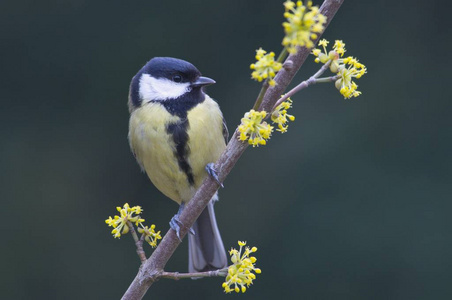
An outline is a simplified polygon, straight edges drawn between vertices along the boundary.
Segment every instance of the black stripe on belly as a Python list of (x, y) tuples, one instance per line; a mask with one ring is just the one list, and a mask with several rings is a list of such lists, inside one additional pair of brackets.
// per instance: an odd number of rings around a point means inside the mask
[(175, 99), (168, 99), (164, 101), (150, 101), (162, 104), (171, 115), (177, 116), (181, 119), (177, 122), (168, 124), (166, 130), (171, 135), (176, 146), (174, 154), (177, 158), (179, 167), (186, 174), (189, 185), (194, 185), (194, 178), (191, 167), (187, 160), (190, 151), (188, 144), (189, 137), (187, 131), (189, 127), (189, 123), (187, 117), (189, 111), (205, 100), (205, 95), (201, 88), (193, 88), (191, 91), (186, 93), (180, 97)]
[(188, 118), (184, 118), (179, 121), (175, 123), (168, 124), (166, 129), (168, 134), (172, 135), (173, 140), (176, 146), (174, 154), (178, 160), (178, 164), (180, 168), (186, 175), (188, 181), (190, 185), (194, 185), (194, 179), (191, 167), (187, 160), (190, 150), (188, 146), (188, 141), (189, 137), (187, 132), (189, 125)]

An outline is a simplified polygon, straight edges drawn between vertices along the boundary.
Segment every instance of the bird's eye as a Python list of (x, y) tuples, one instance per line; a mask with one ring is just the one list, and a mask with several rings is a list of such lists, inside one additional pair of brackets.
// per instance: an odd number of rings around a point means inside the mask
[(173, 76), (172, 80), (177, 83), (181, 82), (182, 78), (180, 75), (176, 75), (174, 76)]

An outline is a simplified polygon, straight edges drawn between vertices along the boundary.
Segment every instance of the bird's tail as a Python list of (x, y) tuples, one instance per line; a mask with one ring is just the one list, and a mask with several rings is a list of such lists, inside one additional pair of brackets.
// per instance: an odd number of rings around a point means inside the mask
[(227, 266), (227, 258), (223, 243), (217, 226), (214, 210), (214, 200), (212, 200), (203, 211), (194, 224), (192, 228), (196, 235), (188, 234), (189, 248), (189, 272), (200, 272), (219, 269), (223, 268)]

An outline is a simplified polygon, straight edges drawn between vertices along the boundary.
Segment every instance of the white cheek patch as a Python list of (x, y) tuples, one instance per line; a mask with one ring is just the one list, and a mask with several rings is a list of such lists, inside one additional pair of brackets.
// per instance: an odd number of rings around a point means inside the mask
[(141, 98), (144, 102), (148, 102), (154, 100), (163, 101), (169, 99), (173, 99), (177, 98), (181, 96), (190, 90), (190, 83), (177, 83), (165, 78), (155, 78), (147, 74), (143, 74), (140, 79), (139, 88), (139, 93)]

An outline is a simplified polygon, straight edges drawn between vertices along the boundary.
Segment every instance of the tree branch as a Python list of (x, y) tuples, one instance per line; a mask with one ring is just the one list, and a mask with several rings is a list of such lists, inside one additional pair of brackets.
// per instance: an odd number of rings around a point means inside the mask
[[(174, 230), (170, 229), (165, 235), (157, 248), (140, 268), (135, 278), (124, 295), (122, 299), (142, 299), (149, 288), (163, 273), (163, 269), (167, 262), (181, 242), (177, 237)], [(311, 51), (305, 48), (299, 48), (296, 54), (289, 55), (284, 64), (292, 66), (280, 70), (275, 77), (276, 85), (267, 89), (263, 98), (260, 108), (269, 112), (279, 98), (283, 93)], [(219, 187), (219, 184), (209, 176), (204, 181), (192, 199), (188, 203), (180, 216), (180, 220), (182, 224), (179, 237), (184, 238), (188, 230), (199, 216)], [(223, 182), (247, 147), (249, 143), (244, 143), (238, 140), (238, 134), (236, 129), (225, 150), (215, 165), (220, 181)], [(319, 11), (328, 18), (325, 25), (325, 29), (338, 10), (344, 0), (325, 0)], [(317, 44), (317, 40), (313, 42)]]

